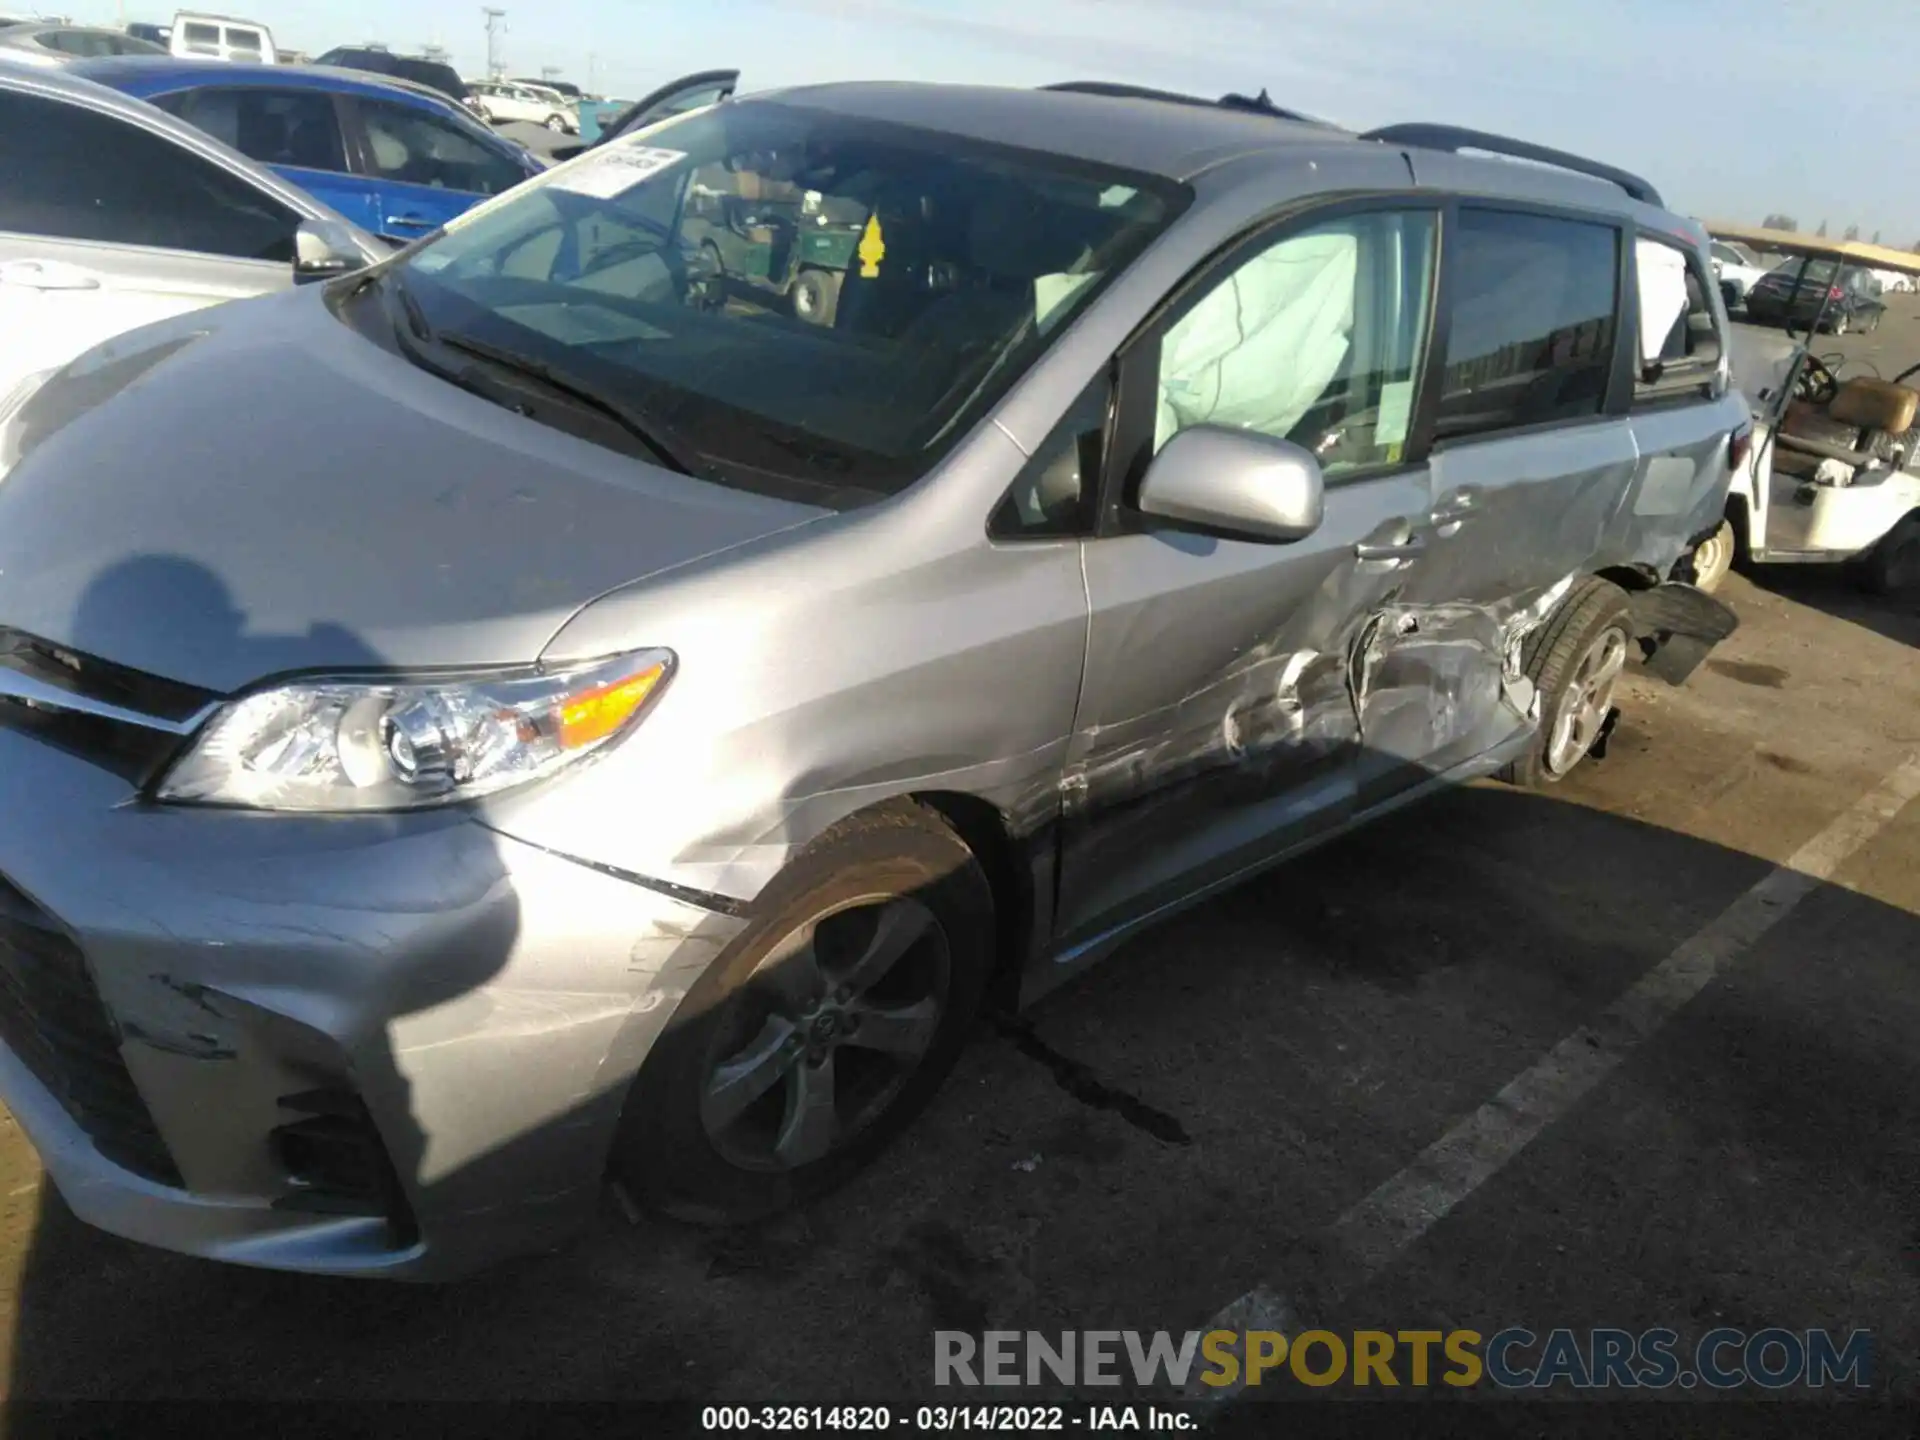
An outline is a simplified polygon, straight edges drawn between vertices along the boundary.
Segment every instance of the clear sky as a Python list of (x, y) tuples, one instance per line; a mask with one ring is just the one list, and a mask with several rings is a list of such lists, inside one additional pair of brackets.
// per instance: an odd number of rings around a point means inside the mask
[[(745, 90), (823, 79), (900, 78), (1030, 85), (1069, 78), (1119, 80), (1210, 94), (1266, 87), (1277, 102), (1356, 127), (1419, 119), (1471, 125), (1589, 154), (1647, 175), (1677, 210), (1756, 223), (1769, 211), (1787, 211), (1809, 231), (1825, 219), (1836, 236), (1850, 222), (1902, 249), (1920, 241), (1920, 190), (1906, 144), (1920, 129), (1908, 79), (1920, 27), (1916, 0), (1639, 0), (494, 0), (508, 11), (499, 45), (510, 74), (531, 75), (558, 65), (567, 79), (628, 98), (693, 69), (740, 67)], [(312, 51), (372, 39), (410, 50), (432, 40), (447, 46), (464, 74), (483, 72), (487, 48), (480, 4), (458, 0), (226, 0), (206, 7), (265, 20), (282, 46)], [(169, 19), (173, 0), (40, 0), (81, 20)]]

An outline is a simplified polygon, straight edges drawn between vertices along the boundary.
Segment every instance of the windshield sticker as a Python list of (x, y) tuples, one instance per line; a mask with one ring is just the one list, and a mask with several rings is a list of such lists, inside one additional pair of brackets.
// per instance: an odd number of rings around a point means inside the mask
[(887, 252), (877, 212), (869, 217), (856, 253), (861, 262), (861, 277), (870, 279), (878, 277), (880, 264)]
[(601, 199), (613, 199), (685, 159), (686, 152), (641, 146), (618, 146), (590, 152), (578, 163), (556, 174), (550, 183), (556, 188)]

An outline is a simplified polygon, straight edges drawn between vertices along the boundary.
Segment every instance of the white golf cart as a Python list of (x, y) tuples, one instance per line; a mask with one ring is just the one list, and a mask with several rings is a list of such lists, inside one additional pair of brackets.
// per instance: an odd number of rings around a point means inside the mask
[(1844, 563), (1853, 566), (1865, 588), (1881, 594), (1920, 583), (1920, 374), (1920, 354), (1903, 369), (1883, 376), (1872, 361), (1815, 354), (1811, 347), (1840, 288), (1828, 279), (1853, 266), (1920, 276), (1920, 256), (1876, 246), (1755, 228), (1709, 225), (1712, 235), (1799, 261), (1790, 327), (1778, 338), (1751, 327), (1737, 327), (1730, 344), (1734, 378), (1748, 396), (1756, 419), (1753, 440), (1733, 479), (1726, 525), (1695, 554), (1700, 587), (1713, 589), (1739, 555), (1759, 563)]

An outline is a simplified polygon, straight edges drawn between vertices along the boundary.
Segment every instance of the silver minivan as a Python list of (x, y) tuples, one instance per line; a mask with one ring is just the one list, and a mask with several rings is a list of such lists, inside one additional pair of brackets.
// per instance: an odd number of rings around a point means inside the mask
[[(1748, 417), (1729, 380), (1704, 234), (1630, 174), (1496, 137), (1422, 126), (1359, 135), (1167, 95), (855, 83), (726, 102), (589, 151), (386, 261), (326, 284), (156, 325), (100, 346), (12, 404), (0, 427), (0, 1090), (78, 1215), (113, 1232), (212, 1258), (307, 1271), (443, 1277), (565, 1235), (611, 1176), (641, 1203), (696, 1220), (742, 1221), (818, 1194), (866, 1161), (933, 1096), (981, 1007), (1030, 1001), (1177, 908), (1440, 787), (1485, 775), (1550, 786), (1604, 742), (1626, 664), (1681, 682), (1734, 618), (1689, 583), (1692, 546), (1717, 525)], [(762, 281), (797, 253), (836, 275), (831, 323)]]

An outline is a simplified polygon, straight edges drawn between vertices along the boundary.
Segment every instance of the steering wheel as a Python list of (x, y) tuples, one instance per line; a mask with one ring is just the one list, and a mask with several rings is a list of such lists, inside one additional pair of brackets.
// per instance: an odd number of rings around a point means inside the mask
[(1842, 362), (1842, 357), (1836, 355), (1825, 359), (1809, 353), (1795, 378), (1793, 390), (1794, 398), (1818, 406), (1829, 404), (1837, 395), (1840, 383), (1833, 366)]

